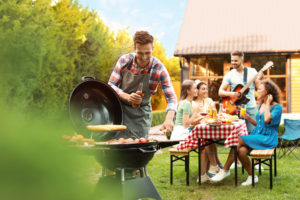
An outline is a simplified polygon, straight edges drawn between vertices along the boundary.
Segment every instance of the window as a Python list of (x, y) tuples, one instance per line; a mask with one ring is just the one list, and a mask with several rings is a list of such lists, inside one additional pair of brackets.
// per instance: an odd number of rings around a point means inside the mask
[[(230, 57), (229, 55), (226, 57), (210, 57), (204, 56), (196, 58), (191, 58), (189, 68), (189, 79), (197, 79), (202, 81), (207, 82), (209, 91), (209, 97), (218, 102), (219, 100), (218, 91), (223, 79), (224, 75), (231, 69)], [(273, 80), (277, 84), (281, 90), (282, 94), (282, 104), (286, 113), (287, 109), (287, 86), (286, 63), (287, 57), (279, 55), (277, 56), (245, 56), (244, 61), (244, 65), (246, 66), (255, 68), (258, 72), (268, 61), (273, 61), (275, 66), (271, 68), (264, 72), (265, 78), (269, 78)]]

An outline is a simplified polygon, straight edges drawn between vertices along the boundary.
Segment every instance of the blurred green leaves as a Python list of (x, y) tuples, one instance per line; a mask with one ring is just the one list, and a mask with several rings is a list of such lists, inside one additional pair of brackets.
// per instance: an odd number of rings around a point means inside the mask
[[(100, 19), (95, 11), (90, 11), (86, 8), (82, 8), (76, 1), (63, 0), (51, 7), (51, 0), (0, 0), (0, 141), (0, 199), (47, 199), (51, 200), (70, 199), (88, 199), (92, 196), (95, 185), (88, 182), (91, 177), (91, 158), (95, 164), (93, 156), (87, 156), (63, 144), (60, 137), (64, 134), (70, 134), (72, 129), (67, 114), (68, 97), (75, 85), (81, 81), (81, 77), (85, 75), (91, 75), (106, 82), (114, 65), (121, 53), (129, 52), (128, 46), (119, 45), (118, 41)], [(128, 35), (124, 34), (121, 41), (126, 41)]]
[(8, 199), (13, 200), (22, 199), (39, 200), (43, 199), (47, 200), (78, 199), (86, 199), (93, 195), (93, 191), (94, 185), (88, 183), (87, 179), (89, 178), (90, 172), (87, 170), (91, 168), (90, 158), (92, 156), (85, 155), (81, 152), (62, 143), (61, 135), (64, 130), (61, 123), (56, 123), (45, 118), (36, 119), (27, 117), (20, 113), (19, 114), (1, 106), (0, 127), (0, 189), (1, 199)]
[(109, 31), (109, 29), (101, 20), (95, 11), (91, 11), (79, 5), (77, 1), (67, 0), (62, 0), (51, 7), (51, 0), (40, 0), (36, 1), (28, 0), (0, 0), (0, 68), (1, 78), (0, 82), (3, 92), (2, 98), (8, 103), (10, 103), (21, 110), (26, 112), (33, 109), (41, 111), (40, 114), (54, 114), (63, 110), (67, 111), (67, 104), (69, 95), (74, 86), (80, 82), (82, 76), (90, 75), (95, 77), (100, 80), (107, 81), (114, 66), (119, 56), (132, 50), (131, 39), (125, 30), (116, 34)]

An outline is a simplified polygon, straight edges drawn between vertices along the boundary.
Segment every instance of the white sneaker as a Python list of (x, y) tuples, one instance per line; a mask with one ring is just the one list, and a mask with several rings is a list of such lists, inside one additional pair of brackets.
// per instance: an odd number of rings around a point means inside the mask
[[(201, 183), (204, 183), (210, 180), (209, 176), (207, 176), (206, 172), (205, 174), (201, 176)], [(197, 184), (199, 182), (199, 178), (197, 178)]]
[[(249, 175), (246, 181), (241, 184), (243, 186), (253, 185), (252, 184), (252, 176)], [(257, 183), (258, 181), (258, 177), (256, 174), (254, 177), (254, 183)]]
[(215, 175), (216, 174), (220, 171), (220, 167), (219, 169), (218, 165), (214, 166), (210, 165), (210, 167), (208, 173)]
[[(230, 169), (235, 169), (234, 164), (236, 163), (232, 163), (230, 167)], [(238, 168), (243, 166), (242, 165), (241, 163), (237, 163), (237, 166)]]
[[(259, 165), (255, 165), (255, 169), (259, 170)], [(264, 171), (264, 169), (262, 165), (261, 166), (261, 171)]]
[(230, 171), (228, 169), (227, 171), (223, 169), (221, 169), (215, 176), (210, 179), (212, 183), (213, 182), (217, 182), (221, 181), (225, 178), (230, 175)]

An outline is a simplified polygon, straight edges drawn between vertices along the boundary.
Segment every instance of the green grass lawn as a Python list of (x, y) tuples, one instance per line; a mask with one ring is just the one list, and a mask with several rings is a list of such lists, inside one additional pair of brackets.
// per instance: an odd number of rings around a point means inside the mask
[[(277, 166), (277, 176), (273, 180), (273, 190), (269, 190), (269, 171), (267, 170), (263, 171), (261, 176), (259, 176), (259, 181), (253, 189), (252, 186), (243, 187), (240, 184), (247, 179), (247, 172), (243, 176), (241, 168), (238, 168), (238, 186), (235, 188), (234, 181), (234, 170), (231, 170), (231, 175), (219, 183), (205, 183), (200, 186), (196, 183), (197, 177), (197, 158), (195, 153), (191, 153), (190, 164), (190, 186), (186, 186), (185, 177), (184, 166), (175, 166), (173, 173), (173, 185), (170, 185), (170, 160), (168, 148), (162, 149), (162, 153), (156, 153), (154, 157), (148, 165), (148, 172), (163, 200), (194, 200), (205, 199), (210, 200), (229, 199), (237, 199), (241, 200), (245, 199), (249, 200), (254, 199), (258, 199), (271, 200), (276, 199), (280, 200), (284, 199), (288, 200), (295, 199), (300, 199), (300, 160), (297, 160), (293, 155), (285, 156), (284, 158), (278, 159)], [(91, 156), (89, 159), (93, 167), (89, 171), (89, 176), (88, 180), (91, 185), (96, 185), (97, 181), (100, 176), (101, 167)], [(218, 146), (219, 157), (222, 163), (225, 163), (229, 150), (229, 149), (222, 146)], [(300, 152), (298, 148), (295, 153), (300, 157)]]
[[(200, 186), (196, 183), (197, 177), (197, 172), (198, 168), (197, 163), (197, 157), (191, 157), (190, 176), (190, 186), (186, 186), (185, 177), (184, 166), (178, 166), (173, 169), (173, 185), (170, 185), (170, 159), (168, 149), (163, 149), (163, 154), (156, 154), (152, 160), (148, 165), (149, 174), (159, 192), (163, 199), (177, 200), (220, 199), (296, 199), (300, 199), (300, 160), (298, 160), (292, 155), (286, 156), (278, 160), (277, 176), (273, 180), (273, 190), (269, 190), (269, 171), (267, 170), (263, 171), (261, 176), (259, 176), (259, 181), (253, 189), (252, 186), (243, 187), (240, 184), (247, 179), (247, 172), (243, 176), (241, 168), (238, 168), (238, 186), (235, 188), (234, 181), (234, 170), (231, 170), (231, 175), (219, 183), (205, 183)], [(220, 159), (222, 163), (225, 163), (229, 149), (219, 146), (218, 149)], [(300, 157), (299, 148), (296, 152)], [(190, 156), (197, 156), (194, 152)]]

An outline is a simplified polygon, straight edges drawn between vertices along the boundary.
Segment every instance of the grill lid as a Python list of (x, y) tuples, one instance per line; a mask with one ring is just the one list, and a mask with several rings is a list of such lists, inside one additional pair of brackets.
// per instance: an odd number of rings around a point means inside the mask
[(93, 138), (97, 141), (102, 141), (107, 140), (113, 137), (114, 133), (104, 132), (93, 132), (89, 131), (86, 127), (88, 125), (118, 124), (122, 124), (123, 113), (121, 103), (119, 98), (115, 91), (107, 84), (92, 77), (88, 76), (82, 77), (82, 82), (75, 86), (75, 87), (71, 93), (69, 100), (69, 112), (72, 123), (77, 133), (84, 135), (86, 137), (90, 137), (93, 133)]

